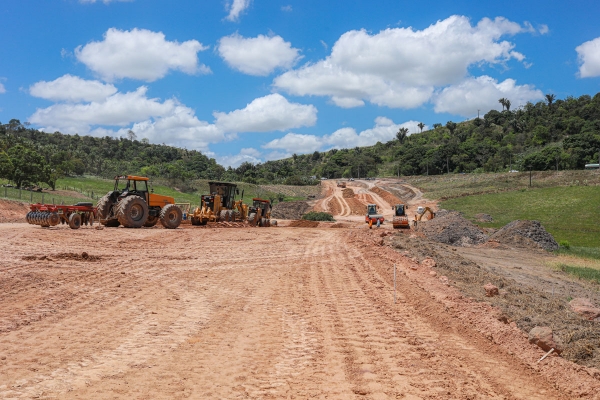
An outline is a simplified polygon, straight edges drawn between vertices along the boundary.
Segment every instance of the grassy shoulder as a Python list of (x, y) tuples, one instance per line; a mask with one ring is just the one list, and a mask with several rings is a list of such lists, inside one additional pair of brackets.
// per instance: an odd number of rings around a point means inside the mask
[(490, 223), (477, 222), (479, 226), (486, 227), (499, 228), (516, 219), (525, 220), (538, 220), (553, 235), (557, 242), (568, 241), (573, 252), (578, 248), (600, 248), (600, 209), (598, 201), (600, 197), (600, 186), (565, 186), (534, 189), (528, 189), (490, 194), (473, 195), (445, 200), (440, 203), (441, 208), (462, 211), (465, 217), (475, 222), (477, 213), (483, 213), (491, 215), (494, 221)]

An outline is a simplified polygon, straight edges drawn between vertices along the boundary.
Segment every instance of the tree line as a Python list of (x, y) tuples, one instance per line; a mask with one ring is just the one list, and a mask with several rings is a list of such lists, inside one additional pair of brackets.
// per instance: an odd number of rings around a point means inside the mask
[(511, 110), (511, 101), (505, 98), (499, 99), (503, 111), (491, 110), (482, 117), (462, 122), (434, 123), (431, 130), (423, 131), (425, 124), (419, 123), (420, 133), (409, 134), (407, 128), (400, 128), (393, 140), (371, 146), (325, 151), (256, 164), (246, 162), (235, 168), (225, 168), (200, 152), (137, 140), (133, 131), (128, 138), (96, 137), (41, 132), (13, 119), (7, 124), (0, 124), (0, 178), (8, 179), (18, 186), (44, 183), (54, 188), (59, 177), (86, 174), (109, 178), (122, 174), (136, 174), (168, 180), (182, 188), (195, 179), (209, 179), (255, 183), (276, 183), (296, 185), (316, 184), (321, 177), (332, 178), (369, 177), (381, 175), (405, 175), (490, 172), (517, 170), (582, 169), (586, 163), (598, 162), (600, 149), (600, 93), (592, 97), (587, 95), (559, 100), (552, 94), (547, 94), (544, 100)]

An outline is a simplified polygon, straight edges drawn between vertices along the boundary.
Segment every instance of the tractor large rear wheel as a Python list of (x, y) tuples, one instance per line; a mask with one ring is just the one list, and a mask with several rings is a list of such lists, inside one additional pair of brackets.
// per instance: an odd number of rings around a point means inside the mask
[(118, 220), (124, 227), (131, 228), (139, 228), (143, 226), (148, 217), (148, 206), (144, 199), (139, 196), (129, 196), (119, 202), (116, 214)]
[(182, 219), (182, 210), (177, 205), (173, 204), (168, 204), (161, 210), (160, 217), (161, 224), (168, 229), (173, 229), (177, 228), (180, 224)]
[(107, 226), (114, 226), (113, 224), (109, 224), (108, 218), (110, 214), (112, 208), (114, 204), (112, 197), (113, 192), (111, 191), (102, 197), (97, 203), (97, 212), (98, 218), (101, 224)]

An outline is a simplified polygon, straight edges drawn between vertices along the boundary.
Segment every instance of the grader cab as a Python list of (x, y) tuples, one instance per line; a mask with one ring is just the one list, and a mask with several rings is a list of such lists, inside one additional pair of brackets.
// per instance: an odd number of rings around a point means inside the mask
[[(245, 220), (248, 214), (248, 207), (241, 200), (235, 201), (235, 196), (240, 193), (236, 184), (223, 182), (214, 182), (209, 182), (209, 188), (210, 194), (202, 195), (200, 199), (201, 200), (200, 207), (196, 208), (190, 217), (192, 225), (205, 225), (209, 222), (232, 222)], [(241, 196), (243, 199), (243, 190)]]
[(114, 189), (101, 198), (97, 204), (97, 212), (100, 224), (109, 227), (117, 227), (121, 225), (128, 228), (153, 227), (159, 220), (165, 228), (172, 229), (176, 228), (181, 224), (182, 210), (176, 205), (173, 197), (154, 194), (148, 187), (149, 177), (129, 176), (115, 176)]

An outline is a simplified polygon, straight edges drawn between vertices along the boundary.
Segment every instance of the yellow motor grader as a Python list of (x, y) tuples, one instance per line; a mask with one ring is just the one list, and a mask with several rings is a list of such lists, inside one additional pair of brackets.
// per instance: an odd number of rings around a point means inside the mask
[(253, 198), (253, 202), (252, 206), (248, 207), (248, 223), (253, 226), (266, 227), (272, 226), (277, 226), (277, 221), (271, 219), (271, 209), (272, 207), (270, 201), (268, 200), (257, 198)]
[[(209, 185), (210, 194), (201, 196), (200, 206), (191, 213), (190, 218), (192, 225), (205, 225), (209, 222), (227, 222), (244, 221), (248, 215), (248, 206), (244, 204), (241, 200), (235, 201), (235, 195), (240, 193), (236, 184), (224, 182), (219, 182), (211, 181)], [(243, 190), (242, 192), (242, 198), (243, 200)]]

